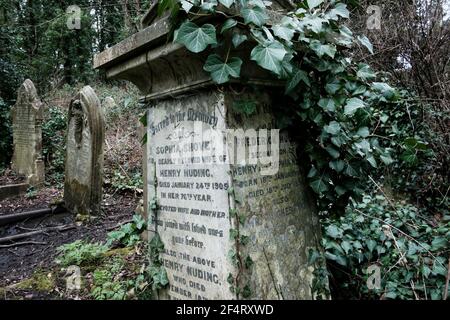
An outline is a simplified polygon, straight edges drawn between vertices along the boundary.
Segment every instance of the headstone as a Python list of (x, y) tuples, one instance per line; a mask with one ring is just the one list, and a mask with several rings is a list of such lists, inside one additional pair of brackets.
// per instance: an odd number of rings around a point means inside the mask
[[(131, 80), (144, 94), (140, 102), (147, 103), (146, 185), (149, 222), (149, 240), (158, 234), (165, 246), (161, 259), (169, 280), (169, 286), (157, 293), (160, 299), (314, 299), (312, 288), (314, 268), (307, 263), (310, 249), (320, 249), (320, 228), (317, 209), (306, 182), (304, 173), (297, 158), (297, 146), (288, 132), (277, 130), (277, 110), (289, 103), (283, 94), (284, 84), (262, 70), (252, 61), (244, 61), (241, 74), (247, 82), (217, 87), (203, 70), (205, 56), (191, 53), (178, 44), (161, 44), (171, 29), (168, 17), (156, 18), (156, 14), (149, 14), (145, 29), (95, 57), (94, 67), (105, 69), (109, 78)], [(244, 59), (248, 52), (232, 52)], [(244, 111), (254, 109), (252, 113)]]
[(99, 215), (101, 208), (103, 176), (104, 148), (105, 126), (103, 112), (100, 105), (100, 101), (91, 87), (85, 86), (71, 102), (69, 107), (65, 177), (64, 197), (66, 208), (73, 213), (81, 215)]
[(36, 187), (42, 185), (45, 179), (45, 165), (42, 156), (42, 132), (43, 110), (43, 104), (38, 97), (36, 88), (31, 80), (27, 79), (22, 85), (19, 90), (16, 105), (11, 109), (12, 115), (14, 152), (12, 160), (12, 169), (17, 173), (26, 177), (29, 184)]
[(114, 108), (116, 106), (116, 102), (115, 101), (112, 97), (109, 96), (105, 98), (102, 105), (104, 110), (108, 110)]

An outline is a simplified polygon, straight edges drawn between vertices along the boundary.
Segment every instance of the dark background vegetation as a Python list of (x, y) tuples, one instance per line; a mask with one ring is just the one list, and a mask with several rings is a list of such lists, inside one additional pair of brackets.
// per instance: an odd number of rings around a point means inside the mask
[[(360, 199), (351, 201), (342, 215), (333, 216), (323, 212), (324, 243), (333, 298), (366, 299), (394, 298), (403, 299), (442, 299), (448, 296), (444, 289), (447, 281), (450, 231), (449, 206), (449, 169), (450, 37), (449, 6), (442, 0), (405, 1), (383, 0), (346, 0), (352, 12), (349, 27), (357, 33), (366, 34), (373, 44), (375, 54), (371, 55), (357, 48), (348, 52), (355, 60), (368, 63), (402, 93), (402, 99), (395, 108), (388, 110), (392, 125), (384, 131), (387, 137), (397, 146), (393, 165), (371, 173)], [(8, 110), (15, 102), (17, 89), (25, 78), (32, 79), (47, 106), (44, 128), (44, 152), (49, 182), (59, 184), (63, 181), (66, 110), (70, 98), (84, 83), (94, 86), (101, 99), (112, 95), (117, 103), (106, 111), (108, 120), (106, 182), (116, 190), (132, 190), (137, 193), (141, 187), (139, 141), (136, 133), (140, 107), (136, 101), (138, 94), (132, 86), (118, 82), (106, 82), (102, 74), (92, 70), (92, 55), (118, 42), (138, 30), (141, 16), (150, 5), (150, 0), (78, 0), (76, 4), (82, 8), (82, 29), (68, 31), (66, 9), (73, 1), (22, 0), (0, 0), (0, 170), (8, 167), (12, 151), (11, 124)], [(367, 289), (367, 268), (370, 264), (382, 267), (382, 289), (371, 291)], [(382, 9), (381, 30), (367, 30), (366, 22), (371, 13), (366, 13), (369, 5), (377, 5)]]

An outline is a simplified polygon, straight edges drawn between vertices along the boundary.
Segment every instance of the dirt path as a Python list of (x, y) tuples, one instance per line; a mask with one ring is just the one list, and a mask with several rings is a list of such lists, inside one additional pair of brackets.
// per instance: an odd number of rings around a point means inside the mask
[[(0, 227), (0, 237), (38, 230), (43, 228), (76, 223), (76, 228), (72, 230), (61, 232), (55, 231), (35, 236), (22, 241), (40, 242), (37, 244), (6, 248), (0, 248), (0, 287), (5, 287), (29, 277), (37, 270), (51, 270), (55, 265), (56, 250), (59, 246), (79, 240), (86, 240), (94, 242), (104, 241), (109, 229), (122, 222), (129, 220), (133, 215), (138, 200), (134, 195), (126, 194), (116, 194), (113, 199), (110, 195), (106, 195), (103, 204), (103, 215), (97, 219), (89, 223), (77, 223), (72, 215), (67, 213), (54, 216), (47, 216), (36, 219), (21, 222), (16, 224)], [(25, 195), (0, 202), (0, 214), (16, 213), (31, 210), (48, 208), (50, 202), (61, 198), (61, 191), (56, 189), (49, 188), (39, 191), (33, 199)]]

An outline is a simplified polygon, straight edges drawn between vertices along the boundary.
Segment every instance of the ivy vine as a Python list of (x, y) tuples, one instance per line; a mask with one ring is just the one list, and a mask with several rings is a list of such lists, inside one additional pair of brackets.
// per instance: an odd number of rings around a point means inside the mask
[[(245, 283), (244, 272), (253, 266), (253, 261), (249, 254), (244, 258), (243, 250), (242, 249), (249, 243), (250, 239), (248, 236), (242, 234), (241, 229), (245, 224), (246, 220), (245, 216), (236, 209), (231, 207), (229, 214), (230, 218), (234, 220), (234, 228), (230, 229), (230, 239), (234, 244), (234, 248), (230, 250), (229, 255), (230, 260), (237, 269), (237, 274), (234, 276), (231, 272), (228, 276), (227, 281), (230, 285), (231, 292), (235, 294), (237, 299), (241, 296), (245, 299), (249, 299), (252, 293), (249, 283)], [(234, 189), (230, 188), (228, 191), (237, 206), (241, 203), (236, 197)]]
[[(307, 177), (310, 187), (318, 195), (319, 209), (330, 212), (342, 212), (351, 197), (358, 199), (366, 182), (366, 172), (394, 162), (389, 143), (377, 134), (377, 129), (389, 119), (383, 110), (400, 99), (398, 91), (385, 82), (366, 64), (353, 61), (348, 52), (354, 45), (363, 46), (372, 54), (374, 49), (367, 37), (354, 35), (344, 23), (350, 14), (346, 4), (333, 0), (304, 0), (295, 2), (296, 8), (284, 13), (269, 14), (271, 2), (259, 0), (185, 0), (162, 0), (160, 4), (160, 12), (169, 8), (177, 19), (173, 42), (184, 44), (189, 51), (198, 53), (210, 48), (211, 53), (205, 61), (204, 69), (217, 84), (224, 84), (232, 78), (239, 78), (243, 61), (240, 56), (233, 56), (233, 50), (246, 42), (252, 49), (249, 58), (262, 68), (271, 72), (274, 76), (286, 82), (285, 94), (290, 96), (295, 103), (290, 113), (302, 123), (304, 149), (311, 163)], [(211, 17), (206, 24), (198, 25), (198, 17)], [(219, 48), (225, 48), (226, 54), (221, 54)]]

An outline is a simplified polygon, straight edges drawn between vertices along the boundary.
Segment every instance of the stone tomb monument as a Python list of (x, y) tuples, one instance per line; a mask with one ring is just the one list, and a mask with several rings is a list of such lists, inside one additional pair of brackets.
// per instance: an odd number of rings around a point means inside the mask
[(83, 215), (96, 215), (100, 213), (102, 197), (103, 173), (105, 129), (105, 122), (99, 99), (91, 87), (86, 86), (79, 93), (70, 103), (68, 115), (68, 123), (67, 144), (65, 176), (64, 197), (66, 208), (73, 213)]
[(43, 111), (44, 107), (37, 94), (37, 91), (32, 81), (27, 79), (19, 89), (17, 101), (11, 110), (12, 115), (14, 152), (12, 160), (12, 169), (17, 173), (26, 177), (29, 184), (36, 187), (44, 183), (45, 177), (45, 165), (42, 156), (42, 131)]
[[(288, 133), (277, 130), (275, 110), (287, 102), (283, 97), (283, 84), (278, 82), (250, 61), (244, 61), (242, 72), (245, 83), (238, 82), (218, 88), (202, 68), (207, 55), (192, 54), (178, 44), (164, 44), (170, 29), (168, 17), (156, 18), (153, 7), (144, 20), (147, 26), (141, 31), (95, 57), (94, 62), (96, 68), (106, 69), (107, 77), (132, 81), (143, 93), (142, 102), (147, 104), (146, 185), (146, 207), (149, 217), (149, 240), (158, 234), (166, 248), (160, 258), (168, 274), (169, 286), (158, 292), (160, 299), (312, 299), (311, 285), (314, 268), (307, 264), (308, 250), (320, 247), (320, 228), (316, 208), (307, 188), (304, 174), (297, 161), (296, 145), (292, 142)], [(250, 116), (238, 112), (238, 106), (250, 102), (257, 111)], [(249, 56), (241, 52), (241, 57)]]

